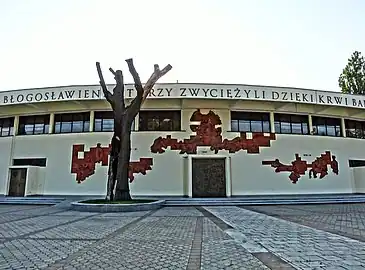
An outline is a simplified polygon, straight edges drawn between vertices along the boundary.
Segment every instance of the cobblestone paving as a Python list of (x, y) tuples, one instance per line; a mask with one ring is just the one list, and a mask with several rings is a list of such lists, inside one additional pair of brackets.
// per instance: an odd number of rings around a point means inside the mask
[(365, 204), (331, 204), (327, 205), (296, 205), (274, 206), (257, 206), (243, 207), (246, 209), (256, 211), (308, 226), (323, 230), (340, 235), (352, 238), (360, 241), (365, 242)]
[[(163, 208), (156, 211), (148, 211), (129, 213), (97, 213), (77, 212), (46, 206), (20, 206), (0, 205), (0, 269), (174, 269), (204, 269), (208, 270), (223, 269), (365, 269), (365, 243), (350, 238), (329, 233), (256, 212), (237, 207), (179, 207)], [(278, 207), (272, 210), (272, 215), (299, 216), (307, 216), (314, 211), (320, 217), (322, 212), (330, 214), (335, 212), (339, 215), (353, 215), (352, 211), (362, 211), (362, 205), (341, 207), (327, 205), (321, 213), (318, 209), (313, 210), (309, 207), (300, 208), (296, 206), (290, 208)], [(358, 224), (359, 230), (362, 230), (361, 224)], [(351, 222), (355, 229), (355, 221)], [(266, 209), (255, 209), (262, 211)]]
[[(319, 230), (270, 216), (237, 207), (207, 207), (206, 209), (210, 211), (217, 216), (227, 222), (233, 227), (241, 232), (248, 239), (263, 247), (268, 251), (288, 262), (297, 269), (365, 269), (365, 243), (349, 238)], [(336, 207), (328, 206), (327, 210), (336, 209)], [(289, 214), (290, 210), (284, 209)]]

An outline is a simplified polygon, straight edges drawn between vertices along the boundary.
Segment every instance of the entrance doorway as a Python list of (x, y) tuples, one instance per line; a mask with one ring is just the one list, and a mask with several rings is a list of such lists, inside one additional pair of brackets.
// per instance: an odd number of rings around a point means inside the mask
[(192, 158), (192, 197), (226, 197), (226, 177), (225, 158)]
[(24, 197), (25, 193), (26, 180), (27, 174), (27, 168), (11, 168), (10, 171), (10, 185), (9, 189), (8, 196), (20, 197)]

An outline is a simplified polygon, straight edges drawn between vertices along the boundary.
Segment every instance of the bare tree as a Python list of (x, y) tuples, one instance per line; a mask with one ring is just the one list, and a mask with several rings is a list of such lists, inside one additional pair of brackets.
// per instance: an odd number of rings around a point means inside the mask
[(102, 90), (106, 99), (110, 104), (114, 114), (114, 133), (111, 142), (111, 146), (109, 167), (107, 189), (107, 200), (131, 200), (129, 185), (129, 178), (128, 174), (131, 150), (131, 130), (133, 121), (154, 85), (159, 79), (172, 69), (172, 65), (168, 65), (161, 70), (157, 64), (154, 65), (154, 71), (143, 87), (139, 76), (134, 66), (132, 59), (127, 59), (128, 68), (134, 80), (134, 84), (137, 94), (127, 107), (124, 99), (124, 85), (123, 74), (121, 70), (114, 71), (112, 68), (109, 69), (114, 76), (116, 83), (112, 94), (108, 89), (105, 83), (99, 61), (96, 64)]

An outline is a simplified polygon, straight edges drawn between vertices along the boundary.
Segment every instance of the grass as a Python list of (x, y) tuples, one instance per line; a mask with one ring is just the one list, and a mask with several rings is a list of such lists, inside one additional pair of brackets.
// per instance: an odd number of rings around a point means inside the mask
[(149, 203), (157, 201), (155, 200), (140, 200), (122, 201), (110, 201), (103, 199), (99, 199), (95, 200), (89, 200), (83, 201), (80, 203), (93, 204), (128, 204), (145, 203)]

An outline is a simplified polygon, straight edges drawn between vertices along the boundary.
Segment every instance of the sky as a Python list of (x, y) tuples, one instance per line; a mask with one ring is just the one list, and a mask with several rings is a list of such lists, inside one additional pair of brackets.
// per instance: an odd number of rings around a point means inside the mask
[(165, 0), (0, 0), (0, 91), (18, 89), (70, 85), (99, 84), (95, 64), (96, 60), (101, 63), (107, 83), (115, 83), (108, 68), (121, 69), (124, 73), (126, 83), (133, 83), (132, 78), (129, 74), (125, 59), (132, 58), (143, 82), (152, 74), (154, 63), (159, 64), (161, 68), (170, 63), (174, 68), (158, 82), (250, 84), (294, 87), (333, 91), (339, 91), (338, 78), (352, 53), (356, 50), (365, 53), (365, 1), (359, 0)]

